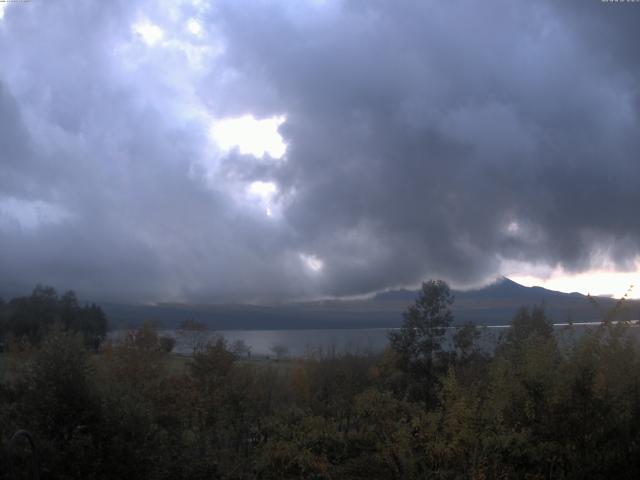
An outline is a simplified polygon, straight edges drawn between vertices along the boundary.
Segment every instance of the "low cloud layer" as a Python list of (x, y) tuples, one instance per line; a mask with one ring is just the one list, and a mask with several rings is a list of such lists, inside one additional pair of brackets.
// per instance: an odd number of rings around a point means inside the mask
[[(639, 4), (595, 1), (546, 2), (317, 1), (232, 0), (167, 2), (125, 1), (99, 2), (37, 1), (5, 5), (0, 30), (0, 291), (21, 291), (39, 282), (72, 289), (92, 298), (134, 301), (249, 301), (356, 295), (440, 276), (459, 286), (481, 283), (515, 265), (582, 272), (605, 264), (634, 269), (640, 246), (636, 207), (640, 202), (640, 131)], [(274, 119), (246, 125), (275, 125), (287, 147), (280, 159), (270, 145), (257, 150), (228, 147), (214, 130), (227, 118)], [(261, 130), (248, 130), (246, 134), (259, 139)]]

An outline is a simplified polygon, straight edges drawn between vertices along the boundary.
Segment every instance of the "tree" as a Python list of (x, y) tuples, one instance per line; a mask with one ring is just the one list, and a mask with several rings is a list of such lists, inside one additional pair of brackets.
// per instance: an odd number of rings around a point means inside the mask
[(248, 346), (245, 341), (241, 339), (236, 339), (238, 340), (234, 341), (231, 347), (231, 351), (235, 354), (237, 358), (251, 358), (251, 347)]
[(175, 347), (176, 343), (176, 339), (170, 336), (160, 336), (158, 340), (159, 340), (160, 349), (167, 353), (171, 353)]
[(389, 334), (390, 345), (397, 358), (397, 366), (409, 376), (409, 396), (417, 396), (419, 400), (433, 399), (434, 389), (437, 375), (446, 371), (448, 353), (442, 351), (442, 343), (446, 333), (446, 329), (451, 325), (453, 318), (450, 307), (453, 302), (453, 297), (446, 282), (439, 280), (431, 280), (422, 284), (422, 288), (414, 304), (408, 307), (404, 314), (404, 323), (400, 330)]
[(195, 350), (188, 364), (189, 372), (192, 379), (197, 383), (206, 391), (213, 390), (222, 384), (231, 371), (236, 358), (233, 352), (228, 349), (227, 343), (224, 337), (218, 337), (214, 340)]
[(11, 313), (7, 321), (7, 330), (17, 337), (25, 337), (31, 342), (36, 343), (40, 341), (50, 327), (59, 320), (59, 312), (58, 306), (59, 302), (57, 293), (52, 287), (48, 287), (37, 285), (30, 296), (13, 298), (9, 303)]
[(93, 303), (82, 308), (82, 328), (79, 330), (84, 333), (86, 342), (95, 349), (106, 336), (108, 325), (108, 321), (106, 316), (101, 307)]
[(32, 343), (38, 343), (53, 325), (58, 323), (67, 330), (83, 333), (85, 344), (96, 350), (106, 335), (107, 327), (107, 319), (101, 308), (94, 304), (81, 306), (74, 292), (70, 290), (59, 297), (54, 288), (37, 285), (30, 296), (13, 298), (5, 308), (0, 308), (0, 315), (5, 333), (9, 333), (18, 338), (25, 338)]
[(94, 456), (96, 452), (93, 448), (90, 438), (100, 420), (100, 404), (95, 384), (94, 366), (88, 353), (84, 346), (82, 335), (64, 330), (58, 325), (54, 325), (42, 340), (18, 386), (21, 401), (16, 403), (16, 416), (23, 426), (34, 433), (38, 442), (43, 471), (51, 472), (51, 478), (89, 478), (84, 468), (93, 468), (92, 462), (87, 462), (83, 460)]
[(283, 358), (289, 353), (289, 349), (286, 345), (277, 343), (279, 344), (274, 344), (269, 347), (269, 350), (275, 355), (278, 360)]
[(536, 306), (531, 309), (525, 307), (521, 307), (513, 318), (511, 328), (507, 335), (507, 341), (512, 344), (516, 345), (520, 344), (525, 340), (534, 335), (544, 339), (550, 339), (553, 335), (553, 327), (546, 317), (543, 306)]
[(470, 322), (466, 322), (462, 327), (458, 328), (456, 332), (453, 336), (453, 342), (456, 354), (459, 361), (464, 363), (474, 355), (478, 353), (478, 349), (476, 342), (480, 339), (481, 334), (476, 325)]

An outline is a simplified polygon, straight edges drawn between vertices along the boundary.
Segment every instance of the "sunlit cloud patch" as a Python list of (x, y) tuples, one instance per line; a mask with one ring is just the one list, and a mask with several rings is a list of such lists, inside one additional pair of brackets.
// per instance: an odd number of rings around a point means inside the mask
[(314, 273), (321, 273), (324, 267), (324, 262), (319, 258), (315, 255), (311, 254), (307, 254), (301, 253), (300, 258), (303, 264), (309, 272)]
[(158, 26), (145, 19), (138, 22), (134, 24), (132, 28), (133, 32), (137, 34), (148, 46), (154, 46), (163, 40), (164, 36), (164, 31)]
[(278, 193), (278, 189), (275, 183), (262, 181), (254, 181), (248, 186), (247, 191), (248, 196), (258, 202), (264, 209), (266, 215), (270, 217), (274, 215), (274, 211), (275, 207), (274, 198)]
[(189, 19), (186, 25), (188, 31), (192, 34), (196, 36), (201, 36), (203, 32), (202, 26), (196, 19), (190, 18), (192, 19)]
[(237, 147), (241, 154), (248, 154), (260, 158), (266, 154), (275, 159), (281, 159), (286, 152), (287, 146), (277, 129), (287, 120), (284, 115), (261, 119), (257, 119), (252, 115), (245, 115), (240, 117), (222, 119), (214, 122), (210, 129), (210, 136), (221, 149), (227, 151)]

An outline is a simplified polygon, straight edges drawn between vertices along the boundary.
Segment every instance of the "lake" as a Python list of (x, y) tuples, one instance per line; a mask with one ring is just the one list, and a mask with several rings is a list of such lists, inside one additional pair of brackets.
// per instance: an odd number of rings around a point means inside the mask
[[(231, 346), (235, 341), (242, 341), (250, 350), (252, 355), (261, 356), (274, 356), (274, 350), (279, 349), (287, 356), (302, 356), (312, 352), (324, 354), (349, 352), (358, 354), (379, 353), (388, 345), (388, 332), (397, 329), (379, 328), (369, 329), (332, 329), (298, 330), (232, 330), (198, 331), (162, 330), (158, 334), (175, 338), (176, 342), (173, 352), (189, 356), (197, 345), (204, 344), (218, 336), (223, 336)], [(508, 330), (509, 326), (480, 326), (481, 336), (479, 343), (483, 349), (492, 350), (499, 337)], [(571, 330), (567, 323), (553, 324), (560, 339), (579, 336), (590, 328), (600, 325), (599, 321), (586, 323), (574, 323)], [(444, 347), (451, 346), (451, 339), (457, 327), (450, 327)], [(110, 333), (108, 338), (116, 340), (126, 332), (119, 330)], [(636, 336), (640, 331), (634, 323), (633, 330)]]

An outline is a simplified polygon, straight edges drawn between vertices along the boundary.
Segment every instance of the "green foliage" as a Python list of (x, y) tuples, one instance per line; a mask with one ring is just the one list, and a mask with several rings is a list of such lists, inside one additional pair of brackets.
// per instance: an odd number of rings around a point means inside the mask
[(477, 360), (481, 356), (481, 352), (478, 346), (478, 342), (481, 336), (481, 332), (475, 324), (468, 322), (463, 325), (462, 327), (458, 328), (453, 336), (453, 348), (458, 360), (463, 363), (467, 363), (475, 359)]
[(409, 306), (404, 313), (404, 323), (400, 330), (389, 334), (390, 346), (394, 352), (398, 368), (408, 376), (408, 388), (407, 392), (408, 398), (428, 400), (434, 400), (438, 376), (446, 371), (449, 356), (448, 352), (443, 352), (442, 345), (447, 329), (451, 325), (453, 318), (450, 308), (453, 298), (448, 285), (442, 281), (431, 280), (422, 284), (422, 289), (414, 304)]
[(407, 362), (430, 361), (434, 353), (441, 351), (443, 338), (447, 329), (451, 324), (453, 318), (450, 308), (453, 300), (449, 287), (445, 282), (433, 280), (422, 284), (422, 289), (414, 304), (409, 306), (404, 313), (404, 323), (400, 331), (390, 333), (390, 342), (393, 349), (401, 355), (405, 357)]
[(176, 342), (175, 338), (168, 336), (162, 336), (159, 338), (160, 348), (167, 353), (171, 353), (173, 350), (176, 344)]
[(54, 324), (59, 324), (68, 330), (81, 333), (87, 346), (91, 348), (97, 348), (106, 335), (107, 327), (107, 319), (101, 308), (94, 304), (81, 306), (73, 291), (68, 291), (61, 296), (51, 287), (46, 287), (38, 285), (29, 296), (12, 298), (8, 303), (0, 303), (0, 335), (4, 338), (10, 337), (27, 339), (30, 343), (38, 343)]
[(213, 341), (203, 346), (194, 351), (189, 367), (191, 376), (203, 389), (207, 391), (216, 389), (218, 385), (226, 380), (236, 359), (235, 355), (227, 347), (227, 343), (223, 337), (219, 337)]
[(551, 323), (546, 317), (544, 310), (541, 306), (536, 306), (531, 309), (527, 307), (521, 307), (516, 314), (513, 320), (507, 336), (507, 343), (514, 345), (520, 345), (534, 335), (544, 339), (550, 339), (553, 335), (553, 327)]
[[(153, 326), (148, 323), (95, 352), (87, 347), (82, 335), (55, 321), (35, 344), (9, 354), (19, 366), (0, 380), (0, 462), (7, 465), (7, 438), (20, 427), (33, 431), (41, 450), (43, 478), (123, 479), (427, 479), (585, 479), (634, 478), (640, 475), (640, 355), (636, 326), (610, 321), (588, 331), (569, 329), (563, 341), (557, 340), (542, 308), (522, 309), (514, 317), (512, 326), (495, 352), (482, 352), (478, 346), (479, 332), (471, 325), (462, 326), (452, 335), (453, 351), (443, 349), (446, 329), (451, 322), (451, 298), (445, 283), (427, 282), (419, 299), (405, 314), (405, 327), (392, 337), (391, 346), (381, 357), (344, 354), (314, 355), (280, 362), (248, 361), (243, 348), (230, 348), (222, 337), (197, 348), (189, 359), (172, 355)], [(48, 292), (37, 294), (43, 304), (52, 299)], [(72, 297), (65, 302), (73, 309)]]
[(95, 400), (92, 394), (93, 388), (94, 368), (88, 353), (85, 349), (81, 336), (64, 330), (56, 325), (43, 340), (25, 377), (22, 387), (25, 391), (25, 412), (35, 420), (39, 430), (44, 431), (53, 436), (59, 436), (60, 440), (68, 441), (78, 427), (91, 422), (91, 418), (94, 414)]
[(21, 426), (38, 433), (38, 443), (41, 451), (45, 469), (58, 472), (60, 477), (74, 478), (86, 473), (87, 464), (79, 463), (74, 459), (84, 456), (89, 458), (93, 456), (93, 450), (88, 440), (100, 420), (100, 411), (99, 400), (95, 392), (95, 370), (89, 354), (85, 349), (82, 335), (63, 330), (61, 326), (55, 324), (43, 339), (38, 349), (34, 352), (32, 360), (25, 368), (23, 376), (13, 387), (15, 396), (20, 400), (15, 403), (15, 420)]

